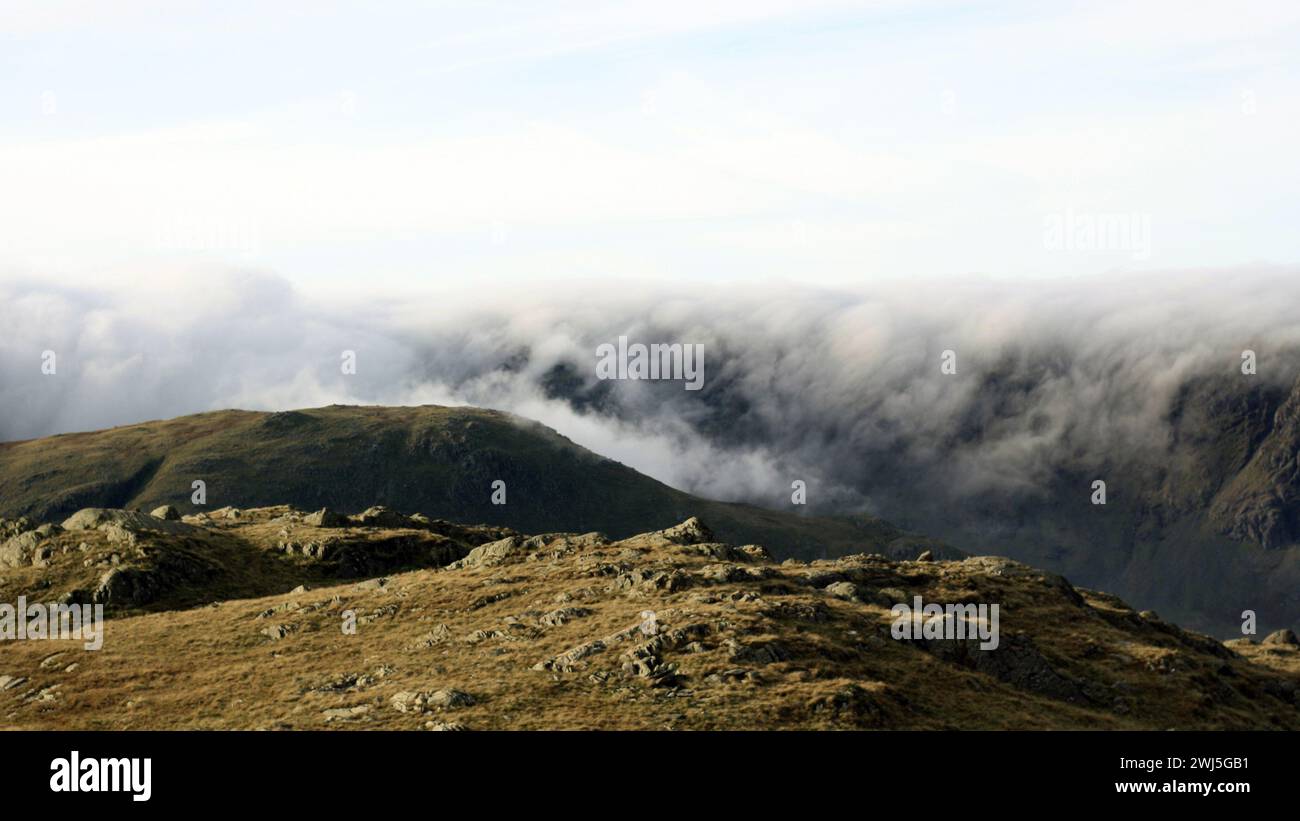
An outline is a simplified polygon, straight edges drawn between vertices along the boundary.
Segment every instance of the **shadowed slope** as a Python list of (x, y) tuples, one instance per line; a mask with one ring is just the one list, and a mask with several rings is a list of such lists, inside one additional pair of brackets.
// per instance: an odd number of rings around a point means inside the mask
[[(189, 514), (225, 506), (248, 507), (288, 504), (307, 509), (326, 507), (353, 513), (375, 504), (452, 520), (482, 522), (526, 531), (601, 531), (615, 538), (665, 527), (693, 515), (707, 517), (721, 538), (737, 543), (761, 542), (782, 556), (832, 556), (866, 549), (911, 558), (926, 548), (943, 557), (960, 555), (939, 543), (912, 536), (874, 517), (833, 518), (805, 516), (695, 498), (582, 448), (547, 427), (506, 413), (472, 408), (334, 406), (277, 413), (221, 411), (110, 429), (0, 445), (0, 515), (54, 521), (85, 507), (153, 508), (168, 503)], [(191, 505), (192, 484), (199, 479), (206, 484), (207, 506)], [(506, 505), (492, 504), (492, 483), (506, 482)]]

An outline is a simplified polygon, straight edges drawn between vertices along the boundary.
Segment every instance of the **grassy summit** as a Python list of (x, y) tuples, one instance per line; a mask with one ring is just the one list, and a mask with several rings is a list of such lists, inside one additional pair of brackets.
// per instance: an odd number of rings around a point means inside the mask
[[(0, 516), (55, 521), (85, 507), (150, 509), (169, 503), (185, 514), (204, 510), (191, 504), (192, 482), (200, 479), (207, 484), (207, 509), (289, 504), (306, 509), (329, 507), (349, 514), (377, 504), (451, 520), (508, 526), (526, 532), (598, 530), (616, 538), (666, 527), (695, 514), (708, 519), (720, 538), (736, 543), (762, 542), (780, 556), (831, 556), (864, 549), (911, 557), (929, 548), (939, 555), (959, 555), (935, 541), (918, 538), (873, 517), (833, 518), (806, 516), (696, 498), (589, 451), (544, 426), (507, 413), (472, 408), (335, 406), (278, 413), (220, 411), (93, 432), (0, 444)], [(506, 482), (507, 505), (491, 503), (491, 486), (496, 479)]]

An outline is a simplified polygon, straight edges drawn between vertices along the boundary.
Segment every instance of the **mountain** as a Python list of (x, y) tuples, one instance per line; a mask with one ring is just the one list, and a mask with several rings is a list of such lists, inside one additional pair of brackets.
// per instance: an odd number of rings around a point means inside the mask
[[(818, 517), (696, 498), (586, 450), (540, 424), (504, 413), (470, 407), (332, 407), (274, 413), (219, 411), (92, 432), (0, 444), (0, 516), (53, 522), (85, 507), (150, 509), (169, 504), (188, 514), (227, 506), (251, 507), (281, 504), (355, 512), (376, 504), (446, 519), (506, 526), (525, 532), (599, 531), (616, 538), (663, 528), (693, 515), (708, 517), (720, 538), (738, 544), (761, 542), (782, 557), (825, 557), (866, 550), (911, 558), (928, 549), (937, 557), (962, 555), (938, 541), (908, 533), (872, 516)], [(192, 504), (193, 482), (205, 483), (206, 505)], [(493, 482), (505, 482), (505, 504), (493, 504)]]
[[(1268, 629), (1300, 626), (1300, 436), (1300, 384), (1201, 376), (1180, 381), (1166, 412), (1143, 444), (1129, 449), (1055, 451), (1050, 476), (1029, 490), (995, 487), (973, 494), (948, 494), (929, 472), (918, 472), (911, 464), (877, 464), (886, 479), (868, 489), (876, 503), (872, 510), (905, 528), (919, 529), (970, 553), (996, 552), (1067, 575), (1076, 582), (1110, 591), (1218, 636), (1238, 635), (1244, 611), (1251, 610)], [(1012, 388), (992, 381), (984, 387), (991, 404), (1001, 403)], [(1108, 497), (1104, 506), (1092, 503), (1092, 482), (1104, 479)], [(976, 439), (992, 434), (987, 427), (978, 425), (963, 435)]]
[[(350, 516), (280, 507), (214, 510), (178, 519), (176, 511), (83, 510), (60, 523), (0, 522), (12, 535), (2, 552), (11, 561), (0, 577), (0, 599), (103, 603), (108, 619), (97, 651), (71, 641), (10, 641), (0, 661), (0, 715), (18, 729), (561, 729), (977, 729), (1300, 729), (1300, 650), (1292, 633), (1225, 643), (1184, 630), (1107, 594), (1074, 587), (1063, 578), (1001, 557), (905, 562), (865, 553), (831, 560), (777, 562), (762, 546), (720, 543), (705, 522), (692, 518), (666, 529), (613, 541), (598, 533), (523, 534), (495, 526), (460, 525), (376, 507)], [(963, 622), (998, 641), (948, 635), (896, 636), (894, 605), (926, 603), (998, 606)]]

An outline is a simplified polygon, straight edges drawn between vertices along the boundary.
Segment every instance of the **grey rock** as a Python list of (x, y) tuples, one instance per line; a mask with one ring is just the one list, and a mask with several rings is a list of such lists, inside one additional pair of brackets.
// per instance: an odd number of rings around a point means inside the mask
[(424, 725), (425, 729), (431, 731), (445, 731), (456, 732), (467, 731), (468, 729), (464, 724), (457, 722), (437, 722), (431, 721)]
[(848, 601), (858, 601), (858, 587), (851, 582), (843, 581), (828, 585), (825, 589), (826, 593), (836, 598)]
[(303, 517), (303, 523), (314, 527), (329, 528), (342, 527), (348, 525), (348, 520), (343, 516), (335, 512), (328, 508), (323, 508), (315, 512), (307, 515)]
[(1300, 646), (1300, 640), (1292, 630), (1288, 629), (1280, 629), (1271, 633), (1262, 640), (1261, 644), (1269, 645)]
[(63, 528), (70, 531), (97, 530), (108, 532), (111, 536), (115, 533), (131, 533), (160, 532), (175, 535), (194, 535), (201, 532), (197, 527), (178, 521), (162, 519), (136, 511), (102, 508), (87, 508), (79, 511), (71, 516), (62, 523)]
[(429, 694), (428, 699), (428, 705), (438, 709), (452, 709), (467, 706), (473, 706), (477, 699), (468, 693), (455, 689), (442, 689)]
[(527, 552), (524, 539), (518, 536), (508, 536), (508, 537), (481, 545), (473, 549), (464, 558), (447, 565), (452, 569), (460, 569), (472, 567), (488, 567), (519, 559)]
[(692, 517), (675, 526), (658, 532), (658, 535), (671, 542), (684, 545), (706, 543), (715, 541), (712, 531), (701, 521), (696, 517)]

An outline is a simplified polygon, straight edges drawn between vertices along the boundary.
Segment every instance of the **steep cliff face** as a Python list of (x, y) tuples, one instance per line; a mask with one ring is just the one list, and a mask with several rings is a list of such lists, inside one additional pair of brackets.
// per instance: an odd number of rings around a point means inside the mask
[(1215, 499), (1209, 514), (1211, 521), (1219, 531), (1235, 539), (1256, 543), (1268, 549), (1286, 548), (1300, 543), (1300, 432), (1300, 383), (1297, 384), (1275, 410), (1262, 440), (1242, 469), (1232, 476)]

